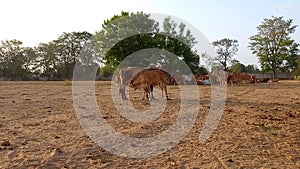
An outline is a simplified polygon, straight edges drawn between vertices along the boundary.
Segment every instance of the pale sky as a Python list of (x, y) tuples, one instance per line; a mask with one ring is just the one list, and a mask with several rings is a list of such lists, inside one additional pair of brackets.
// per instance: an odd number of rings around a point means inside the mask
[[(238, 40), (239, 44), (239, 51), (235, 57), (244, 64), (258, 64), (258, 60), (256, 56), (252, 55), (248, 47), (249, 37), (257, 32), (256, 27), (261, 24), (264, 18), (271, 18), (271, 16), (282, 16), (286, 19), (293, 19), (295, 25), (300, 25), (300, 1), (296, 0), (1, 0), (0, 13), (0, 40), (4, 40), (17, 39), (22, 41), (25, 46), (35, 46), (42, 42), (44, 43), (55, 39), (64, 32), (81, 31), (87, 31), (91, 33), (101, 30), (101, 26), (104, 20), (109, 19), (114, 15), (119, 14), (123, 11), (132, 12), (142, 11), (145, 13), (160, 13), (177, 17), (195, 26), (210, 42), (226, 37)], [(298, 27), (292, 36), (299, 44), (300, 40), (300, 27)]]

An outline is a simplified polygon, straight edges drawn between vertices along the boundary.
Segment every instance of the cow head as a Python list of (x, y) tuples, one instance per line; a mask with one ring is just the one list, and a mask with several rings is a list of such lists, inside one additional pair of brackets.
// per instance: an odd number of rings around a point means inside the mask
[(129, 84), (129, 87), (133, 88), (135, 91), (137, 88), (135, 84), (134, 86), (134, 81), (132, 79)]
[(255, 76), (250, 76), (250, 83), (255, 83), (256, 81), (256, 76), (254, 75)]

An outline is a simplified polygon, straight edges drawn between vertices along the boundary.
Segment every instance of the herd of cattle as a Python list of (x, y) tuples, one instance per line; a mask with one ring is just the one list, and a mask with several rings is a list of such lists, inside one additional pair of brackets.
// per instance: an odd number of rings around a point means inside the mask
[(153, 94), (153, 87), (157, 86), (161, 89), (163, 98), (165, 92), (166, 99), (168, 99), (167, 85), (174, 85), (199, 84), (197, 85), (204, 84), (211, 84), (228, 85), (233, 86), (234, 84), (241, 85), (239, 84), (262, 82), (270, 79), (263, 79), (262, 81), (258, 80), (255, 76), (252, 76), (246, 73), (239, 73), (233, 72), (235, 73), (229, 74), (224, 71), (215, 71), (210, 75), (192, 75), (194, 74), (186, 75), (172, 75), (165, 71), (159, 68), (155, 68), (147, 67), (149, 68), (135, 67), (127, 67), (121, 69), (115, 77), (115, 81), (119, 87), (119, 94), (121, 94), (123, 100), (126, 100), (127, 98), (125, 91), (125, 87), (128, 86), (134, 89), (141, 89), (144, 91), (143, 100), (146, 98), (149, 99), (151, 95), (151, 98), (154, 99)]

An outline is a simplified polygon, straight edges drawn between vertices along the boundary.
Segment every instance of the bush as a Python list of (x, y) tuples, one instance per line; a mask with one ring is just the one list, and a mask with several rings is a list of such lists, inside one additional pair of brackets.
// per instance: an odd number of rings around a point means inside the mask
[(64, 81), (64, 86), (71, 86), (72, 84), (73, 83), (69, 80), (67, 79), (65, 80)]

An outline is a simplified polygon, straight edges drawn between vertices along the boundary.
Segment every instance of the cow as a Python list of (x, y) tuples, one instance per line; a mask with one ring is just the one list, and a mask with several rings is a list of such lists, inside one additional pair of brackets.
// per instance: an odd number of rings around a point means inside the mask
[(236, 81), (234, 76), (232, 75), (234, 74), (229, 74), (227, 78), (227, 82), (228, 86), (230, 83), (232, 87), (234, 85), (232, 84), (236, 82)]
[(120, 86), (121, 85), (120, 76), (118, 73), (114, 78), (114, 81), (117, 86)]
[[(126, 85), (128, 85), (131, 80), (136, 74), (145, 69), (146, 68), (138, 67), (125, 67), (127, 68), (122, 68), (117, 75), (116, 79), (115, 77), (115, 82), (117, 82), (119, 87), (119, 94), (121, 94), (123, 100), (127, 100), (128, 99), (125, 93), (125, 89)], [(150, 92), (152, 92), (152, 98), (153, 96), (153, 86), (150, 86)]]
[(185, 85), (186, 84), (192, 84), (192, 79), (193, 81), (192, 77), (193, 75), (192, 74), (188, 75), (184, 75), (183, 73), (182, 78), (182, 82), (184, 83), (181, 83)]
[(226, 85), (227, 83), (228, 75), (226, 71), (220, 70), (217, 70), (213, 71), (213, 72), (210, 78), (211, 78), (211, 81), (214, 82), (214, 81), (219, 83), (221, 85), (219, 86)]
[(249, 75), (248, 73), (241, 73), (233, 72), (232, 74), (228, 76), (227, 81), (228, 84), (232, 84), (230, 85), (233, 86), (233, 83), (237, 83), (239, 85), (242, 83), (255, 83), (256, 81), (256, 77), (254, 76)]
[(209, 80), (209, 75), (198, 75), (197, 80)]
[(253, 83), (257, 82), (256, 76), (254, 75), (250, 75), (250, 83), (255, 84)]
[(203, 75), (197, 74), (195, 75), (194, 75), (196, 82), (198, 85), (207, 84), (206, 82), (209, 81), (209, 75)]
[(175, 78), (171, 75), (167, 75), (167, 84), (170, 85), (176, 85), (177, 83)]
[(166, 99), (168, 99), (167, 89), (166, 82), (167, 75), (169, 75), (168, 73), (161, 69), (155, 68), (150, 68), (143, 70), (138, 73), (134, 76), (130, 82), (129, 86), (136, 90), (137, 89), (143, 89), (144, 91), (144, 95), (142, 100), (144, 100), (146, 97), (149, 98), (148, 96), (150, 92), (149, 91), (151, 90), (151, 86), (158, 86), (161, 88), (162, 92), (162, 96), (163, 98), (163, 93), (165, 90)]

